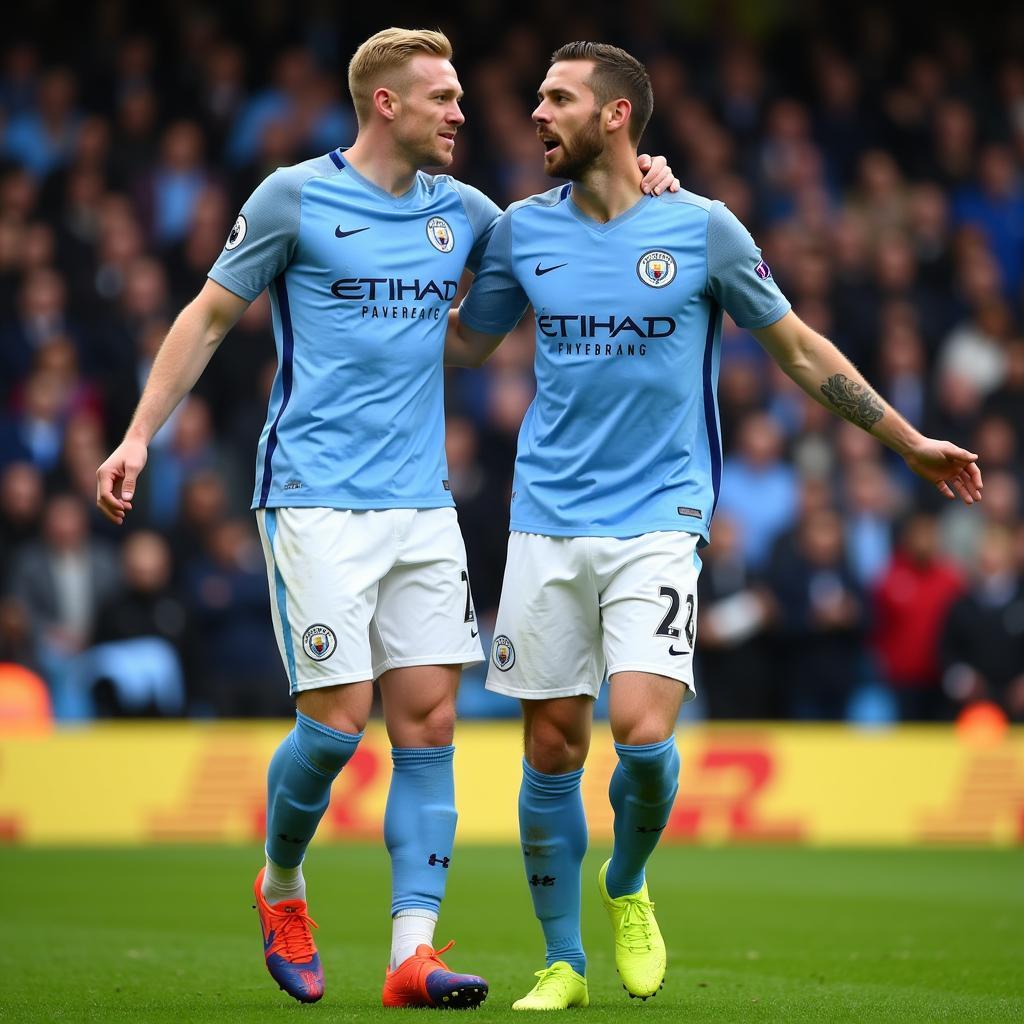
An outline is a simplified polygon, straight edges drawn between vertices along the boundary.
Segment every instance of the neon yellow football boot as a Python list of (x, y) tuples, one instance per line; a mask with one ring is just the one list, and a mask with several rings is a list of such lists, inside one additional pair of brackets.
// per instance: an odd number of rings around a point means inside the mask
[(639, 892), (614, 898), (609, 895), (606, 885), (606, 875), (610, 860), (600, 868), (598, 879), (599, 891), (611, 922), (615, 941), (615, 959), (617, 970), (624, 987), (631, 997), (644, 1000), (655, 995), (663, 985), (667, 962), (666, 948), (654, 914), (654, 904), (650, 899), (646, 881)]
[(536, 972), (537, 982), (531, 991), (512, 1005), (513, 1010), (543, 1011), (560, 1010), (576, 1007), (586, 1007), (590, 1004), (586, 978), (576, 972), (568, 962), (558, 961), (544, 970)]

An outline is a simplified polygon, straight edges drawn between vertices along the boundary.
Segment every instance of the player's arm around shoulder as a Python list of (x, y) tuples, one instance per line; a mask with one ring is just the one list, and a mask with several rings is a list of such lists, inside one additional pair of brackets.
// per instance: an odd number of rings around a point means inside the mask
[(478, 267), (470, 267), (476, 274), (468, 293), (457, 310), (450, 310), (445, 349), (446, 364), (474, 367), (480, 366), (521, 319), (529, 303), (528, 297), (519, 279), (514, 263), (512, 236), (512, 218), (527, 200), (513, 205), (494, 221)]
[(97, 505), (103, 514), (114, 523), (121, 524), (132, 505), (136, 481), (148, 458), (148, 444), (184, 396), (191, 390), (224, 337), (249, 305), (249, 301), (234, 294), (213, 280), (207, 280), (201, 291), (179, 314), (161, 346), (124, 440), (97, 470)]
[(461, 322), (458, 309), (450, 309), (449, 314), (444, 353), (444, 364), (448, 365), (472, 368), (480, 367), (500, 344), (506, 335), (502, 334), (491, 334), (476, 330)]
[(915, 473), (934, 484), (946, 498), (959, 497), (968, 505), (981, 500), (982, 478), (976, 455), (947, 441), (925, 437), (877, 394), (851, 362), (826, 338), (801, 321), (795, 313), (789, 311), (776, 322), (753, 331), (759, 342), (787, 374), (809, 395), (831, 411), (865, 430), (900, 455)]

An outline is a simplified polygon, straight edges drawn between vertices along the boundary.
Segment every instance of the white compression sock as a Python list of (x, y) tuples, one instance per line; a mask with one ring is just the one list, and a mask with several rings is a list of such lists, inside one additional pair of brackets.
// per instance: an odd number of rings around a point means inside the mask
[(262, 885), (262, 893), (267, 902), (273, 904), (281, 901), (294, 899), (305, 900), (306, 896), (306, 888), (301, 865), (294, 868), (285, 868), (276, 864), (267, 857), (266, 862), (266, 869)]
[(420, 944), (427, 944), (433, 948), (433, 936), (438, 914), (426, 909), (415, 908), (398, 912), (393, 919), (393, 924), (390, 969), (394, 970), (397, 966), (414, 953)]

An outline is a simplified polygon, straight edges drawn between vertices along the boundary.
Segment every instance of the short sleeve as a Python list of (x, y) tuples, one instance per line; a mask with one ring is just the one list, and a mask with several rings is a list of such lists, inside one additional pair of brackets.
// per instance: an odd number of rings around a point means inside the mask
[(209, 277), (241, 298), (252, 301), (282, 272), (291, 260), (298, 237), (302, 186), (312, 174), (305, 168), (281, 168), (271, 174), (257, 187), (243, 206), (220, 255), (209, 272)]
[(528, 297), (514, 274), (511, 249), (512, 211), (506, 211), (494, 226), (478, 272), (470, 289), (459, 309), (459, 320), (471, 329), (490, 334), (503, 334), (513, 329), (519, 321), (529, 303)]
[(451, 183), (460, 196), (474, 236), (474, 244), (467, 258), (466, 266), (474, 273), (478, 272), (493, 231), (502, 211), (492, 200), (476, 188), (453, 179)]
[(707, 245), (708, 292), (730, 315), (739, 327), (750, 330), (769, 326), (788, 312), (791, 306), (776, 284), (760, 250), (742, 223), (720, 201), (714, 201), (709, 212)]

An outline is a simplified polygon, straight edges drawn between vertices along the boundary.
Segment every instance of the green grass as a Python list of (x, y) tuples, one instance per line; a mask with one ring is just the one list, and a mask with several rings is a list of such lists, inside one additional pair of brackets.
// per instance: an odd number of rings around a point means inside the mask
[[(669, 950), (669, 971), (663, 992), (645, 1003), (629, 1000), (616, 981), (606, 925), (593, 882), (604, 851), (592, 850), (584, 871), (584, 936), (589, 955), (591, 1009), (575, 1012), (581, 1021), (785, 1022), (1024, 1021), (1024, 857), (1018, 851), (828, 851), (765, 847), (706, 849), (672, 847), (657, 851), (649, 876)], [(155, 848), (133, 851), (0, 849), (0, 1019), (9, 1021), (258, 1022), (396, 1019), (378, 1004), (389, 933), (387, 860), (382, 848), (321, 846), (312, 850), (306, 869), (327, 977), (327, 996), (315, 1007), (303, 1007), (279, 992), (265, 972), (249, 887), (260, 861), (257, 850), (233, 848)], [(518, 852), (511, 848), (457, 848), (437, 940), (458, 939), (448, 963), (489, 977), (492, 994), (474, 1019), (511, 1020), (510, 1002), (528, 989), (543, 960), (539, 929), (532, 916)]]

